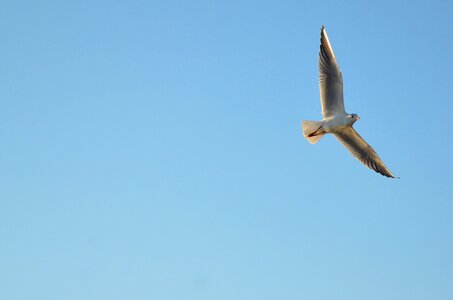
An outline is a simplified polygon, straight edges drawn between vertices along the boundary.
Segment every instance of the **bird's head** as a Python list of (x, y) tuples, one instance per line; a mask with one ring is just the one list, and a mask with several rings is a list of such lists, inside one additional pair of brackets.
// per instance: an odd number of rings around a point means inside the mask
[(354, 114), (349, 114), (348, 117), (349, 118), (351, 119), (352, 123), (354, 123), (361, 118), (356, 114), (352, 113)]

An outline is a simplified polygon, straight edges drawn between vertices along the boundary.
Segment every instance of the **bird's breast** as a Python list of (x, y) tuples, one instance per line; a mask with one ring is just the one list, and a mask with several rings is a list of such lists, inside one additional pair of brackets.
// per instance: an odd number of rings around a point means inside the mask
[(346, 116), (335, 116), (325, 120), (323, 127), (325, 131), (330, 133), (334, 133), (343, 129), (347, 127), (351, 126), (351, 124)]

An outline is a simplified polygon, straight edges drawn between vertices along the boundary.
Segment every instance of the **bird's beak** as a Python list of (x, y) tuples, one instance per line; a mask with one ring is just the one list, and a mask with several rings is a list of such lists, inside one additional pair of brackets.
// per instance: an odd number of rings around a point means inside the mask
[(360, 118), (361, 117), (357, 116), (357, 119), (360, 120)]

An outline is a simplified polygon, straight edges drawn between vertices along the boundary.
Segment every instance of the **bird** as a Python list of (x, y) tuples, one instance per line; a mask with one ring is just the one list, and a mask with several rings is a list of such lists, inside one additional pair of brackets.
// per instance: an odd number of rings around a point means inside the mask
[(312, 144), (316, 143), (326, 134), (333, 134), (336, 138), (350, 153), (367, 167), (384, 176), (391, 178), (397, 178), (386, 166), (376, 152), (358, 133), (353, 127), (353, 124), (361, 118), (355, 113), (350, 114), (346, 113), (344, 104), (343, 93), (343, 78), (326, 31), (324, 24), (321, 29), (320, 48), (318, 60), (320, 97), (323, 119), (320, 121), (311, 121), (303, 120), (302, 125), (303, 136)]

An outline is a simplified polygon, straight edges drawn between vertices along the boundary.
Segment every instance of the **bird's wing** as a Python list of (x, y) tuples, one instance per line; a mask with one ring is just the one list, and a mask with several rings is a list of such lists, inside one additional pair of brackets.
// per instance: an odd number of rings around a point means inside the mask
[(343, 79), (330, 43), (324, 26), (322, 26), (321, 33), (321, 39), (319, 57), (318, 61), (319, 67), (319, 78), (320, 96), (323, 118), (334, 116), (335, 114), (345, 112), (343, 96)]
[(366, 143), (364, 139), (351, 127), (347, 127), (347, 128), (340, 131), (334, 133), (335, 137), (348, 149), (350, 153), (364, 164), (375, 171), (387, 177), (396, 178), (385, 165), (382, 161), (378, 155), (370, 145)]

